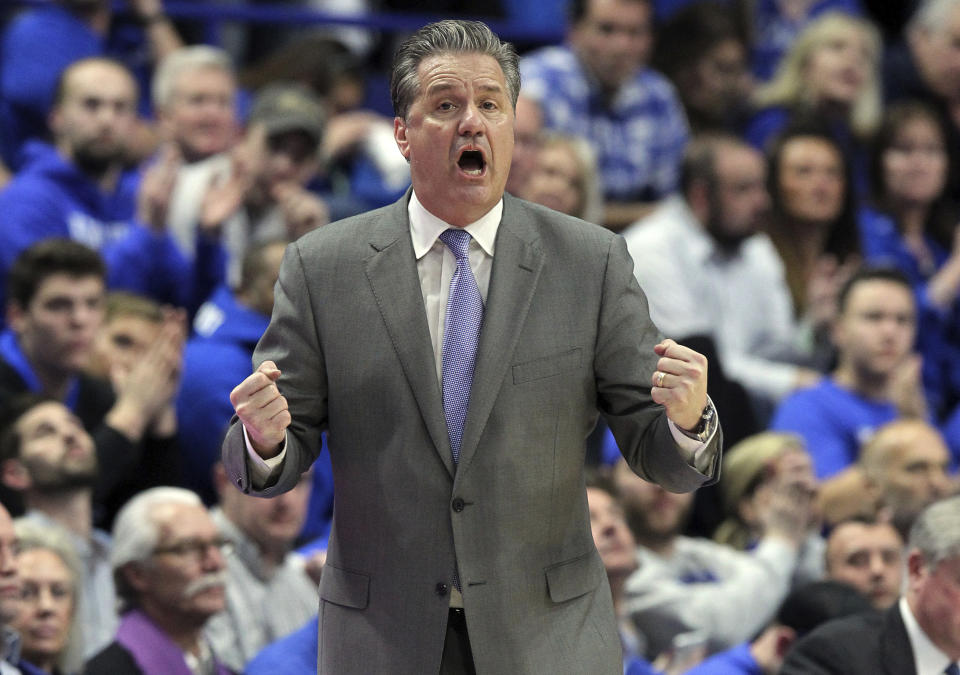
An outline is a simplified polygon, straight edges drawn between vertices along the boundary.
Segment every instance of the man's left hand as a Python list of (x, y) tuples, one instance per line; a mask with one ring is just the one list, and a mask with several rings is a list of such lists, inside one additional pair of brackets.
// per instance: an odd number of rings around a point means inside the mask
[(691, 430), (697, 427), (707, 402), (707, 359), (702, 355), (670, 339), (666, 339), (653, 348), (660, 358), (652, 378), (652, 397), (655, 402), (665, 406), (668, 418), (682, 430)]

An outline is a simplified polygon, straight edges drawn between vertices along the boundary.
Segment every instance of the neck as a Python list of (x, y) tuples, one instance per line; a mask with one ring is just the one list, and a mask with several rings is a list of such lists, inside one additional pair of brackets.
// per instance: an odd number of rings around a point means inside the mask
[(21, 658), (31, 664), (36, 666), (45, 673), (55, 673), (60, 672), (56, 669), (58, 665), (54, 657), (43, 654), (21, 650)]
[(915, 237), (922, 236), (924, 232), (927, 218), (929, 213), (929, 209), (926, 205), (914, 203), (903, 203), (895, 205), (894, 209), (900, 229), (905, 237)]
[(268, 577), (272, 576), (274, 572), (283, 562), (287, 553), (287, 548), (282, 549), (267, 547), (263, 547), (258, 544), (257, 547), (260, 555), (260, 559), (263, 571)]
[(196, 620), (192, 617), (186, 617), (182, 613), (169, 611), (152, 603), (144, 603), (140, 608), (158, 628), (162, 632), (184, 652), (199, 656), (200, 648), (201, 631), (206, 619), (198, 625)]
[(831, 376), (839, 386), (852, 391), (868, 399), (881, 400), (888, 398), (889, 378), (886, 376), (858, 371), (854, 366), (842, 358), (840, 364)]
[(676, 536), (669, 536), (667, 537), (645, 537), (647, 538), (638, 537), (637, 540), (641, 545), (658, 555), (664, 557), (669, 557), (673, 552), (675, 548)]
[(65, 400), (70, 384), (76, 374), (58, 367), (51, 366), (45, 363), (30, 345), (21, 340), (20, 345), (30, 367), (40, 383), (43, 393), (53, 397), (60, 401)]
[(69, 531), (86, 539), (90, 538), (92, 531), (92, 488), (76, 488), (57, 492), (44, 492), (32, 490), (25, 494), (25, 504), (28, 510), (35, 510), (41, 512)]
[(61, 141), (56, 146), (58, 151), (65, 160), (76, 167), (84, 176), (97, 185), (100, 191), (108, 194), (114, 191), (122, 173), (122, 163), (118, 161), (112, 161), (104, 165), (102, 169), (82, 165), (75, 161), (73, 153), (69, 145)]
[(805, 269), (811, 269), (823, 252), (826, 241), (826, 225), (819, 223), (799, 220), (795, 220), (787, 224), (785, 231), (790, 233), (793, 247)]

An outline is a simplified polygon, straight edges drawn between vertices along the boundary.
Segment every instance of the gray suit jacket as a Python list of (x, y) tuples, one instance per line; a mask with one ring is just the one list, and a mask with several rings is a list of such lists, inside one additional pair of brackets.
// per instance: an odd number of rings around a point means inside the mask
[[(293, 418), (280, 480), (258, 494), (269, 496), (291, 488), (319, 453), (319, 432), (327, 428), (337, 504), (320, 590), (320, 674), (437, 673), (441, 657), (453, 568), (459, 568), (469, 633), (478, 674), (621, 673), (621, 649), (604, 568), (592, 539), (584, 485), (585, 439), (602, 410), (632, 468), (675, 491), (691, 491), (709, 479), (681, 461), (663, 409), (650, 400), (650, 382), (657, 358), (652, 348), (661, 337), (651, 321), (622, 238), (600, 228), (505, 195), (459, 466), (453, 466), (434, 359), (408, 225), (405, 198), (390, 206), (321, 228), (289, 246), (282, 264), (271, 322), (255, 352), (254, 363), (272, 358), (283, 372), (278, 386), (288, 400)], [(240, 425), (234, 424), (223, 443), (227, 475), (243, 490), (251, 492)]]

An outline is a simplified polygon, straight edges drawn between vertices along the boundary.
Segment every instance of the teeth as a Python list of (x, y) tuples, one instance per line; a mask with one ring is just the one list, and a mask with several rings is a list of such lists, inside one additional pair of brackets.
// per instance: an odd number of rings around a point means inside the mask
[(472, 169), (470, 170), (464, 170), (465, 173), (469, 175), (473, 175), (477, 176), (481, 175), (482, 171), (482, 169)]

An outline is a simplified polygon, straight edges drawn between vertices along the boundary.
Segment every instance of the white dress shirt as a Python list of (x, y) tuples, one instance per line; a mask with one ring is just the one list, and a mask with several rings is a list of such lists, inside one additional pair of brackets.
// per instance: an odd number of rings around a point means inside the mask
[(934, 645), (918, 623), (905, 597), (901, 597), (899, 601), (899, 609), (913, 651), (916, 675), (942, 675), (946, 669), (952, 662), (947, 655)]

